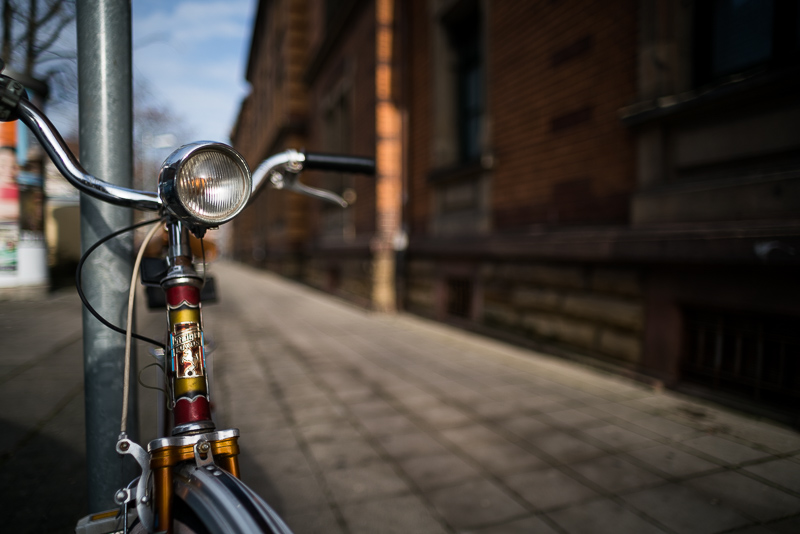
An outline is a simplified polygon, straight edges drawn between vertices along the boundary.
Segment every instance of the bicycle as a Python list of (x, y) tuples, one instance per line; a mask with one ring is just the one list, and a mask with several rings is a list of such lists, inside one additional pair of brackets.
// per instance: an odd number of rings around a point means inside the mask
[[(235, 428), (218, 430), (213, 422), (209, 401), (209, 387), (201, 307), (207, 280), (205, 265), (199, 274), (190, 246), (191, 234), (201, 240), (207, 231), (235, 218), (265, 185), (290, 190), (345, 207), (349, 204), (336, 193), (307, 186), (298, 180), (304, 169), (374, 174), (374, 159), (287, 150), (265, 159), (252, 174), (244, 158), (226, 144), (207, 141), (192, 143), (176, 149), (161, 166), (157, 192), (134, 190), (111, 184), (86, 173), (45, 114), (29, 102), (20, 83), (0, 74), (0, 121), (21, 120), (33, 133), (60, 173), (77, 189), (93, 197), (115, 205), (158, 213), (157, 217), (114, 232), (88, 248), (79, 265), (75, 281), (84, 304), (104, 325), (126, 336), (124, 392), (120, 434), (116, 444), (117, 453), (133, 457), (142, 473), (114, 496), (120, 508), (81, 518), (75, 531), (88, 534), (118, 532), (266, 532), (290, 534), (290, 530), (269, 505), (239, 480), (238, 447), (239, 431)], [(134, 262), (126, 329), (109, 323), (93, 309), (81, 291), (81, 265), (87, 256), (112, 237), (152, 223)], [(154, 352), (163, 362), (165, 381), (164, 404), (172, 431), (143, 447), (127, 437), (127, 407), (131, 344), (134, 337), (157, 346)], [(162, 288), (168, 327), (164, 343), (131, 331), (135, 290), (145, 247), (163, 223), (167, 231), (167, 251), (163, 260), (150, 261), (141, 282)]]

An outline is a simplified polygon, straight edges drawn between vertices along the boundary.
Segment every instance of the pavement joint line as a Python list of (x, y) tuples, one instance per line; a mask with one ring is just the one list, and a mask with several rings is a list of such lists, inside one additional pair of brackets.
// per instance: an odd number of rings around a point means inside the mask
[[(269, 381), (269, 387), (273, 397), (280, 407), (283, 416), (289, 425), (295, 440), (297, 444), (311, 468), (315, 478), (326, 499), (329, 508), (334, 517), (337, 524), (345, 534), (349, 534), (350, 530), (340, 506), (333, 496), (333, 493), (326, 480), (323, 471), (314, 457), (305, 438), (299, 430), (293, 414), (287, 403), (282, 387), (276, 380), (267, 357), (263, 356), (259, 357), (255, 351), (252, 352), (258, 365), (264, 369)], [(252, 342), (250, 342), (251, 347), (255, 348)], [(284, 344), (283, 348), (289, 348)]]
[[(792, 514), (792, 515), (781, 517), (767, 521), (762, 523), (758, 523), (759, 526), (769, 527), (773, 525), (778, 525), (783, 522), (794, 518), (800, 519), (800, 514)], [(737, 532), (742, 532), (750, 530), (752, 528), (752, 524), (751, 526), (740, 527), (736, 527), (735, 529), (726, 531), (722, 534), (730, 533), (733, 534)]]
[(18, 453), (25, 445), (39, 434), (47, 424), (55, 418), (59, 413), (65, 409), (68, 404), (83, 392), (83, 381), (77, 384), (62, 397), (51, 411), (43, 417), (14, 445), (10, 451), (0, 456), (0, 469)]
[[(788, 488), (770, 480), (744, 470), (742, 468), (758, 464), (739, 464), (737, 465), (729, 466), (714, 470), (700, 473), (696, 473), (689, 475), (680, 481), (691, 480), (707, 476), (728, 472), (733, 472), (741, 475), (788, 494), (796, 498), (800, 498), (800, 492)], [(774, 460), (772, 457), (768, 461)], [(758, 462), (762, 464), (767, 462)]]
[(66, 337), (49, 350), (33, 358), (26, 362), (20, 364), (12, 369), (0, 378), (0, 386), (1, 386), (53, 356), (75, 343), (82, 340), (83, 334), (80, 330), (71, 336)]
[[(315, 372), (309, 371), (307, 362), (301, 356), (304, 352), (287, 339), (284, 346), (306, 369), (319, 389), (324, 390), (328, 398), (333, 398), (348, 415), (348, 419), (355, 425), (361, 435), (376, 451), (384, 462), (390, 465), (395, 473), (403, 479), (420, 499), (433, 518), (435, 518), (446, 531), (452, 534), (457, 532), (424, 497), (425, 493), (418, 486), (405, 472), (399, 464), (370, 432), (364, 427), (348, 405), (339, 398), (329, 385), (318, 378)], [(360, 382), (369, 383), (361, 373), (351, 368), (350, 373), (362, 377)], [(383, 393), (383, 389), (371, 384), (373, 391), (379, 395)]]

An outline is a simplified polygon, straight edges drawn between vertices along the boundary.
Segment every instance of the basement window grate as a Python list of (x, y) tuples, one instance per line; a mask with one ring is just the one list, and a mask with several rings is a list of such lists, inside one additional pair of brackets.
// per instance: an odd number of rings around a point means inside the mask
[(718, 391), (784, 408), (799, 406), (800, 400), (800, 317), (772, 314), (740, 313), (716, 310), (686, 309), (686, 348), (682, 366), (682, 378)]
[(471, 318), (472, 296), (472, 284), (470, 278), (459, 278), (453, 277), (447, 279), (447, 314), (453, 317), (466, 318)]

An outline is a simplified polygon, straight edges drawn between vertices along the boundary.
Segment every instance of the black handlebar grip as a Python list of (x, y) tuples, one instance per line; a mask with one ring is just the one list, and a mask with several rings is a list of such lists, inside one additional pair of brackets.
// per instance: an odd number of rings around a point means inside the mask
[(368, 174), (375, 174), (375, 160), (371, 158), (352, 156), (317, 153), (304, 152), (305, 160), (303, 165), (304, 169), (314, 170), (313, 169), (336, 172), (346, 172)]
[(22, 84), (6, 76), (0, 76), (0, 121), (5, 122), (13, 121), (18, 119), (17, 106), (21, 98), (27, 98)]

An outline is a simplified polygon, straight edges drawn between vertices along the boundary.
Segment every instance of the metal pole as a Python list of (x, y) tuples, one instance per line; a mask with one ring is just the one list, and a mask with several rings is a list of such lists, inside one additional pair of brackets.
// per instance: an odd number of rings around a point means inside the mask
[[(129, 0), (78, 0), (76, 5), (78, 45), (80, 147), (80, 160), (88, 172), (117, 185), (130, 187), (132, 179), (132, 92), (131, 9)], [(124, 346), (124, 337), (106, 328), (85, 309), (83, 313), (85, 382), (86, 442), (90, 513), (114, 507), (113, 493), (137, 475), (132, 462), (122, 460), (115, 451), (121, 417)], [(113, 240), (93, 253), (83, 270), (83, 287), (88, 299), (102, 316), (114, 324), (124, 326), (133, 258), (132, 233)], [(81, 194), (81, 242), (84, 251), (101, 237), (132, 223), (133, 218), (130, 209), (114, 207)], [(135, 387), (131, 387), (128, 434), (131, 440), (138, 441), (138, 418)]]

